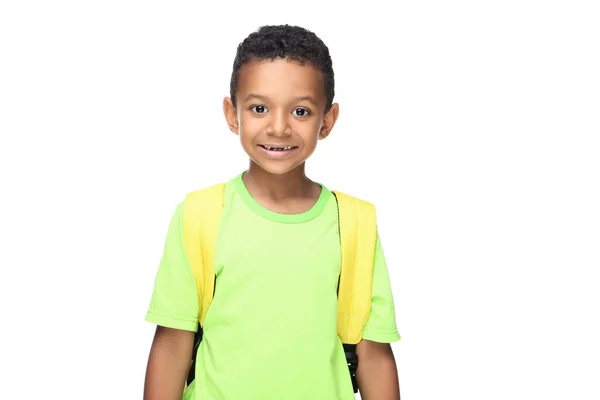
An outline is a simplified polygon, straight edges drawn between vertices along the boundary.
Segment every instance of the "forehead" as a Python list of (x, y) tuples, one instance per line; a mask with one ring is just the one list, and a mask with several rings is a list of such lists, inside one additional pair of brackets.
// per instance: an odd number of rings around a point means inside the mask
[(249, 94), (259, 94), (274, 99), (284, 100), (288, 98), (302, 96), (310, 96), (323, 102), (325, 95), (323, 74), (310, 64), (285, 59), (263, 60), (249, 62), (241, 67), (238, 79), (237, 95), (240, 102)]

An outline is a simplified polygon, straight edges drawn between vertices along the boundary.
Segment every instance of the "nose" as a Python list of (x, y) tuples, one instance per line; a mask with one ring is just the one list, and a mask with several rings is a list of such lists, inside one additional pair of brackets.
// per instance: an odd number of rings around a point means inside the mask
[(291, 129), (288, 112), (283, 111), (271, 112), (271, 119), (269, 124), (267, 134), (280, 137), (287, 136), (291, 134)]

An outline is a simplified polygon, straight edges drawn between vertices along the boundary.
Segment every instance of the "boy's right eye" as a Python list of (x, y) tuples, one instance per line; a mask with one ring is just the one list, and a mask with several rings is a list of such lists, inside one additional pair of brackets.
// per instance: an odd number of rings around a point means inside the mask
[(256, 105), (258, 106), (253, 106), (251, 109), (256, 113), (261, 114), (266, 112), (267, 111), (266, 107), (261, 105)]

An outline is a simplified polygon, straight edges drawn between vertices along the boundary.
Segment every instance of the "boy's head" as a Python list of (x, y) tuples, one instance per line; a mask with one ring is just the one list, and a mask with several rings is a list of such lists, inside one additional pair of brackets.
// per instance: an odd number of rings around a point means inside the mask
[(238, 47), (230, 83), (230, 97), (224, 99), (224, 112), (230, 129), (240, 136), (242, 146), (253, 162), (269, 173), (281, 175), (291, 171), (302, 164), (314, 152), (318, 140), (327, 137), (336, 121), (339, 108), (334, 102), (334, 74), (328, 48), (315, 34), (303, 28), (286, 25), (276, 26), (266, 26), (249, 35)]
[(301, 27), (286, 25), (279, 25), (275, 26), (263, 26), (257, 31), (252, 33), (238, 46), (230, 82), (230, 96), (236, 106), (236, 96), (240, 71), (245, 64), (254, 61), (285, 59), (305, 64), (309, 64), (317, 69), (323, 74), (325, 95), (326, 99), (325, 110), (327, 112), (333, 103), (335, 92), (334, 72), (332, 66), (332, 62), (328, 48), (325, 44), (316, 34)]

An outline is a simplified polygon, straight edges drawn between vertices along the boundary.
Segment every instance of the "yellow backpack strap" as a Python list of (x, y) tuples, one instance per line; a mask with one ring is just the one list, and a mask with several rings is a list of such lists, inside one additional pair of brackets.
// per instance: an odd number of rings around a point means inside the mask
[(184, 246), (188, 260), (196, 281), (199, 305), (199, 322), (202, 327), (207, 312), (213, 298), (215, 281), (214, 256), (218, 230), (223, 207), (225, 184), (219, 184), (190, 193), (184, 199), (182, 228)]
[(338, 334), (343, 344), (357, 344), (362, 338), (363, 329), (369, 317), (371, 307), (372, 281), (376, 242), (376, 216), (375, 207), (370, 203), (340, 192), (334, 191), (338, 204), (340, 238), (341, 242), (341, 270), (338, 294)]

